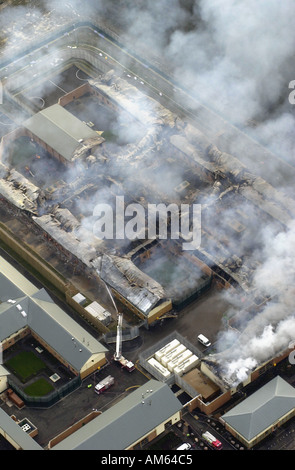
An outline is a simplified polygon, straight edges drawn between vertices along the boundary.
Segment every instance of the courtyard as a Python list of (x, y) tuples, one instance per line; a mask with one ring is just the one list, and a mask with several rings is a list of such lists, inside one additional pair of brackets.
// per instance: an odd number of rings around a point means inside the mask
[(9, 377), (14, 389), (19, 391), (29, 402), (31, 398), (35, 403), (35, 405), (46, 406), (46, 401), (48, 400), (47, 406), (51, 405), (54, 399), (52, 392), (58, 392), (66, 387), (76, 376), (72, 373), (42, 346), (30, 335), (29, 335), (4, 352), (4, 365), (11, 374)]

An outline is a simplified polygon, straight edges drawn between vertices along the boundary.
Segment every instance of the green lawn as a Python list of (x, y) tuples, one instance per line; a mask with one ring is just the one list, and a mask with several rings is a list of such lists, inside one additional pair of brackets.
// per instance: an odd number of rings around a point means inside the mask
[(24, 389), (24, 391), (27, 395), (36, 397), (40, 397), (45, 395), (54, 390), (54, 387), (43, 378), (40, 378), (35, 382)]
[(18, 354), (14, 357), (9, 360), (6, 364), (11, 371), (16, 375), (25, 383), (29, 378), (33, 376), (42, 370), (46, 368), (45, 363), (40, 359), (32, 352), (23, 351)]

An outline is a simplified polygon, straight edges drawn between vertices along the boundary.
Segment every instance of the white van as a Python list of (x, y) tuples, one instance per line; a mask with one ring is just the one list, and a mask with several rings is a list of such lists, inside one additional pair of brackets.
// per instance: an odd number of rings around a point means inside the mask
[(202, 344), (207, 347), (209, 347), (211, 344), (209, 340), (204, 335), (200, 334), (197, 339), (198, 339), (198, 341)]
[(191, 449), (191, 445), (188, 443), (184, 443), (180, 445), (176, 450), (187, 450)]

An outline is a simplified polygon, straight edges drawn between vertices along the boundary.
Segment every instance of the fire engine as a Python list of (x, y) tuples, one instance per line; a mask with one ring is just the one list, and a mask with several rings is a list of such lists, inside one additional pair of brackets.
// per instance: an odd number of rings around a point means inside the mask
[(109, 375), (95, 386), (95, 391), (97, 394), (101, 394), (102, 393), (106, 390), (112, 385), (114, 384), (114, 378), (110, 375)]
[(217, 439), (209, 432), (208, 431), (202, 434), (203, 439), (204, 439), (213, 447), (218, 450), (221, 450), (222, 448), (222, 443)]

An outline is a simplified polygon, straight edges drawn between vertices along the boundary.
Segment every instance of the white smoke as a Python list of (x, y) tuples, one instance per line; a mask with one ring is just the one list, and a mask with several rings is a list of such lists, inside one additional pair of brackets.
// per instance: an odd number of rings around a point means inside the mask
[[(294, 305), (295, 291), (295, 223), (293, 220), (288, 230), (280, 233), (272, 238), (265, 238), (263, 251), (264, 261), (254, 274), (253, 287), (273, 298), (262, 309), (262, 310), (241, 326), (242, 332), (229, 349), (224, 351), (216, 356), (222, 368), (224, 377), (236, 385), (241, 379), (242, 375), (245, 379), (252, 369), (275, 356), (287, 348), (289, 343), (295, 338), (295, 309)], [(227, 337), (227, 332), (219, 336), (220, 345)]]
[[(44, 0), (34, 9), (30, 1), (27, 7), (12, 8), (8, 7), (1, 11), (0, 22), (1, 30), (7, 33), (8, 39), (1, 57), (11, 58), (16, 48), (22, 47), (22, 39), (29, 35), (35, 38), (39, 22), (48, 13), (48, 27), (60, 25), (69, 20), (79, 21), (86, 15), (113, 27), (124, 44), (132, 50), (143, 51), (147, 59), (152, 58), (162, 67), (172, 72), (176, 81), (198, 100), (249, 132), (256, 139), (294, 166), (294, 108), (288, 101), (288, 82), (295, 79), (294, 47), (295, 37), (293, 0), (278, 1), (274, 0), (197, 0), (190, 2), (190, 10), (183, 7), (181, 2), (176, 0), (112, 1), (80, 2), (76, 0), (65, 2), (54, 0)], [(295, 338), (294, 302), (295, 260), (294, 252), (295, 224), (291, 223), (289, 229), (278, 234), (272, 225), (259, 228), (259, 253), (255, 239), (255, 250), (249, 256), (261, 262), (254, 275), (252, 288), (273, 298), (257, 315), (244, 324), (242, 333), (227, 353), (224, 363), (225, 374), (239, 381), (244, 379), (252, 368), (276, 354)], [(160, 182), (167, 191), (181, 180), (182, 176), (175, 172), (168, 175), (166, 166), (162, 172), (155, 175), (154, 179)], [(109, 198), (108, 192), (98, 190), (91, 201), (81, 201), (80, 206), (89, 214), (96, 203)], [(231, 150), (248, 158), (250, 163), (255, 158), (242, 143), (234, 141), (231, 145)], [(212, 213), (214, 228), (221, 238), (227, 229), (225, 217), (218, 222)], [(134, 172), (135, 186), (131, 177), (128, 188), (139, 191), (145, 180)], [(242, 253), (244, 249), (250, 252), (249, 238), (244, 237), (235, 251)], [(131, 169), (120, 165), (121, 177), (130, 177)], [(275, 174), (279, 166), (273, 167), (266, 160), (265, 165), (266, 170)], [(236, 298), (232, 308), (237, 312), (243, 308)], [(252, 219), (252, 209), (244, 203), (243, 209)], [(256, 127), (250, 130), (247, 125), (248, 120), (256, 120)], [(120, 116), (114, 127), (117, 132), (121, 132), (121, 121)], [(92, 217), (84, 221), (90, 231)], [(224, 336), (228, 342), (231, 335), (225, 331)], [(29, 24), (29, 28), (24, 28), (24, 22)], [(210, 129), (210, 121), (205, 123)], [(231, 218), (230, 208), (227, 215)]]

